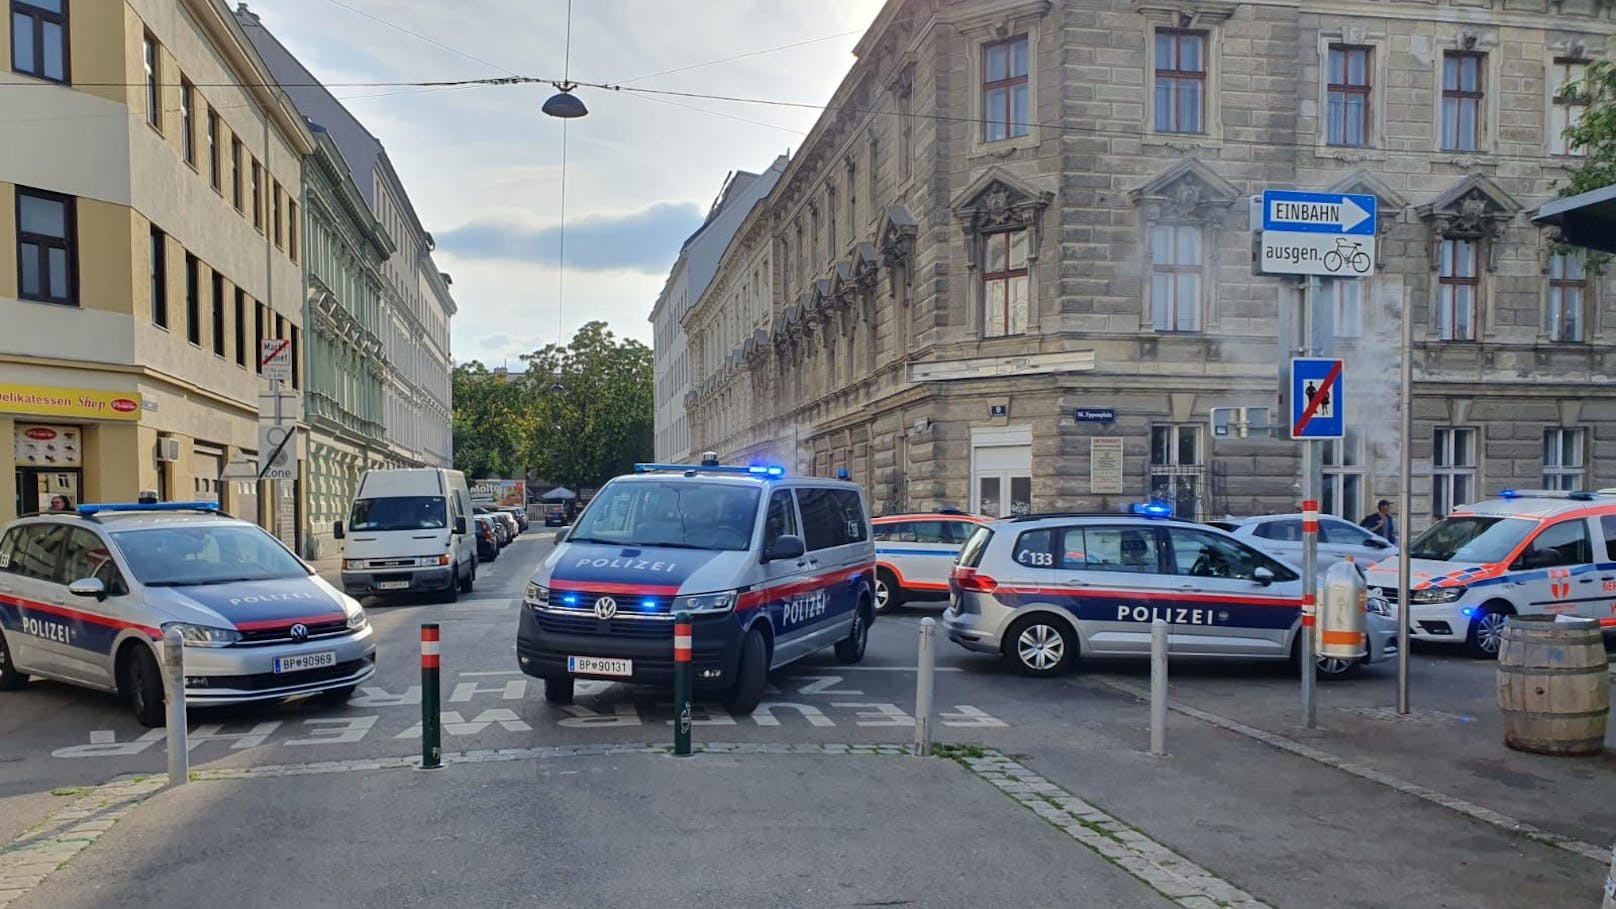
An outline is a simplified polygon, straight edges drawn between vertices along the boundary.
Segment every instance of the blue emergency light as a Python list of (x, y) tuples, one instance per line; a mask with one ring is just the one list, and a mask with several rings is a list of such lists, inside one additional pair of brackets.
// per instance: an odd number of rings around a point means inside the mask
[(784, 476), (784, 468), (776, 465), (753, 465), (749, 466), (729, 465), (707, 465), (699, 466), (652, 463), (636, 463), (633, 471), (638, 474), (661, 472), (676, 472), (688, 475), (703, 474), (724, 474), (776, 478)]
[(196, 511), (211, 513), (221, 513), (218, 503), (196, 501), (190, 502), (98, 503), (77, 505), (76, 512), (81, 515), (88, 516), (103, 512), (163, 512)]
[(1139, 516), (1150, 518), (1169, 518), (1173, 516), (1173, 510), (1171, 505), (1164, 502), (1154, 501), (1146, 503), (1137, 503), (1132, 506), (1132, 513)]

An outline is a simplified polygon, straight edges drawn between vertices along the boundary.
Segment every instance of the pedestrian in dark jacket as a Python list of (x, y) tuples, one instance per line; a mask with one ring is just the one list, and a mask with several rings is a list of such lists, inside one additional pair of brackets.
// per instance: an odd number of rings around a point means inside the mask
[(1383, 499), (1378, 502), (1377, 511), (1363, 519), (1360, 526), (1367, 530), (1380, 536), (1392, 543), (1397, 543), (1395, 523), (1390, 511), (1391, 503)]

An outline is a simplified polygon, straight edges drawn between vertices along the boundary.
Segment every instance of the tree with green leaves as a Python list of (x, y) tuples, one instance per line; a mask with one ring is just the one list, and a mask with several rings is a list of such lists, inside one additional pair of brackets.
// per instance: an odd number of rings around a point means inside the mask
[(531, 425), (522, 400), (520, 386), (500, 372), (491, 371), (478, 361), (455, 366), (452, 376), (454, 455), (454, 466), (467, 474), (468, 478), (517, 477), (524, 475), (523, 445), (524, 429)]
[(1564, 89), (1566, 94), (1584, 102), (1583, 113), (1564, 133), (1569, 145), (1582, 151), (1585, 156), (1568, 178), (1556, 187), (1562, 196), (1570, 196), (1616, 184), (1616, 64), (1609, 60), (1599, 60), (1587, 64), (1584, 79)]

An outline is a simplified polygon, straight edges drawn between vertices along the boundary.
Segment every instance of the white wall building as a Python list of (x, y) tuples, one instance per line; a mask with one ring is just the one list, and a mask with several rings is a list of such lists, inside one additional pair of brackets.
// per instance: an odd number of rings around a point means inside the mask
[(649, 318), (653, 325), (655, 428), (655, 458), (661, 462), (681, 463), (690, 457), (690, 442), (684, 399), (690, 388), (689, 343), (680, 322), (687, 311), (702, 297), (716, 270), (718, 263), (740, 226), (757, 203), (768, 195), (789, 161), (783, 154), (762, 175), (743, 171), (732, 173), (716, 198), (703, 225), (686, 240)]

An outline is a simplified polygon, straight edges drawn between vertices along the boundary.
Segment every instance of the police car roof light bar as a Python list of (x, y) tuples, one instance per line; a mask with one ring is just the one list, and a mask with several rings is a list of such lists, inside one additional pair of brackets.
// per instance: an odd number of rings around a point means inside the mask
[(1499, 497), (1508, 500), (1524, 498), (1565, 499), (1576, 501), (1592, 501), (1595, 497), (1596, 493), (1579, 490), (1552, 490), (1530, 489), (1522, 490), (1506, 489), (1499, 492)]
[(1171, 504), (1160, 502), (1150, 502), (1148, 503), (1137, 503), (1133, 505), (1131, 510), (1133, 514), (1149, 518), (1170, 518), (1174, 515)]
[(76, 509), (77, 513), (84, 516), (91, 516), (103, 512), (163, 512), (196, 511), (210, 513), (222, 513), (218, 504), (210, 502), (197, 501), (193, 502), (120, 503), (103, 503), (81, 504)]
[(698, 473), (740, 475), (747, 476), (780, 477), (784, 475), (784, 468), (776, 465), (754, 465), (750, 466), (728, 465), (712, 465), (700, 466), (648, 463), (638, 463), (634, 465), (634, 473), (677, 472), (692, 476)]

